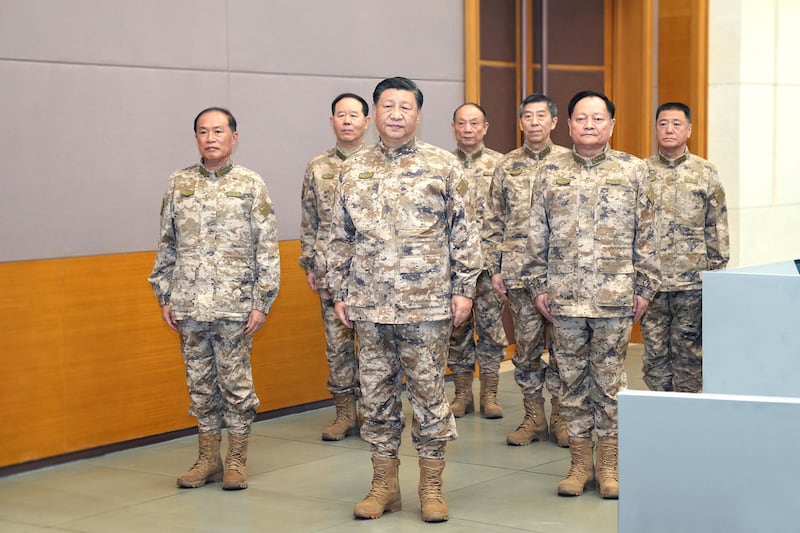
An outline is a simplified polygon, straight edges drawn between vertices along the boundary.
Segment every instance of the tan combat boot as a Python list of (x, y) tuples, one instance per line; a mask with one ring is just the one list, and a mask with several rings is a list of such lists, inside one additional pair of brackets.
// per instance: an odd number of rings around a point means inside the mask
[(334, 422), (323, 430), (321, 438), (325, 441), (339, 441), (344, 439), (345, 437), (359, 434), (359, 426), (356, 414), (356, 397), (352, 394), (334, 394), (334, 402), (336, 409), (336, 416)]
[(618, 439), (599, 439), (597, 449), (597, 461), (595, 469), (597, 479), (599, 484), (600, 496), (605, 499), (618, 499), (619, 495), (618, 466)]
[(569, 447), (569, 437), (566, 423), (560, 415), (560, 403), (558, 399), (552, 396), (551, 401), (550, 436), (550, 438), (559, 446), (565, 448)]
[(365, 498), (354, 506), (353, 514), (356, 518), (369, 519), (378, 519), (386, 512), (396, 512), (401, 510), (402, 505), (398, 477), (398, 469), (400, 462), (398, 458), (390, 458), (372, 457), (373, 476), (371, 489)]
[(593, 443), (591, 439), (570, 439), (569, 444), (571, 459), (571, 466), (567, 475), (558, 485), (558, 494), (564, 496), (580, 496), (588, 486), (592, 484), (594, 480), (593, 460), (592, 455), (593, 447)]
[(543, 441), (548, 439), (548, 429), (544, 411), (544, 399), (541, 397), (537, 398), (524, 398), (523, 402), (525, 410), (525, 415), (523, 421), (515, 431), (507, 435), (507, 444), (517, 446), (523, 446), (531, 444), (534, 440)]
[(466, 414), (474, 412), (474, 397), (472, 389), (473, 375), (471, 372), (461, 372), (452, 374), (455, 387), (455, 394), (450, 406), (453, 413), (454, 417), (458, 418), (462, 417)]
[(489, 419), (497, 419), (503, 417), (503, 408), (497, 403), (496, 398), (499, 378), (498, 374), (480, 373), (480, 380), (481, 387), (480, 392), (480, 411), (483, 417)]
[(245, 435), (235, 435), (229, 433), (228, 452), (224, 464), (223, 490), (239, 490), (247, 488), (247, 477), (246, 466), (248, 443), (249, 437)]
[(442, 474), (445, 464), (444, 459), (427, 459), (419, 458), (420, 476), (418, 491), (421, 506), (422, 518), (424, 522), (442, 522), (448, 520), (448, 508), (443, 496), (441, 489), (442, 485)]
[(219, 451), (220, 447), (221, 435), (218, 433), (201, 433), (198, 435), (199, 445), (198, 459), (189, 470), (179, 475), (177, 479), (177, 486), (187, 488), (195, 488), (200, 487), (208, 483), (222, 480), (223, 467)]

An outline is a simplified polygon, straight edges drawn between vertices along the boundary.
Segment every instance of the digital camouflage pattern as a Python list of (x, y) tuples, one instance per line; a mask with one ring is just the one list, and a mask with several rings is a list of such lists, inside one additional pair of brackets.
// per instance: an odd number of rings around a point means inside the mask
[(390, 458), (397, 457), (405, 422), (401, 397), (401, 376), (405, 376), (409, 401), (413, 411), (412, 442), (420, 457), (428, 459), (441, 459), (444, 454), (444, 443), (457, 438), (455, 419), (445, 398), (444, 380), (447, 343), (451, 328), (450, 319), (430, 322), (407, 324), (377, 324), (372, 322), (356, 321), (354, 325), (358, 339), (359, 372), (362, 390), (361, 409), (364, 419), (361, 429), (361, 437), (372, 445), (373, 455)]
[[(497, 373), (501, 362), (504, 357), (504, 349), (507, 343), (502, 321), (504, 306), (503, 301), (491, 286), (491, 279), (487, 272), (483, 271), (478, 278), (472, 313), (473, 318), (454, 329), (451, 338), (448, 365), (453, 373), (474, 372), (476, 359), (482, 372)], [(464, 172), (470, 186), (470, 203), (474, 206), (473, 219), (480, 225), (487, 211), (489, 192), (495, 164), (503, 155), (482, 145), (475, 153), (467, 154), (458, 148), (454, 152), (463, 166)]]
[(320, 154), (310, 160), (307, 164), (303, 180), (301, 195), (301, 255), (298, 262), (306, 273), (313, 273), (318, 288), (325, 288), (326, 263), (325, 254), (334, 198), (334, 193), (342, 166), (349, 155), (337, 147)]
[(674, 160), (669, 160), (660, 155), (650, 157), (646, 160), (650, 173), (655, 204), (654, 224), (661, 264), (661, 291), (673, 291), (701, 289), (702, 271), (724, 269), (730, 258), (728, 221), (725, 192), (714, 164), (688, 152)]
[(524, 145), (510, 152), (498, 161), (493, 175), (487, 212), (483, 220), (482, 236), (486, 269), (492, 274), (502, 274), (507, 288), (518, 288), (524, 286), (521, 275), (522, 266), (527, 248), (527, 240), (530, 227), (530, 209), (533, 192), (533, 184), (541, 167), (555, 155), (570, 152), (567, 148), (551, 144), (540, 152), (535, 152)]
[(641, 328), (644, 342), (643, 365), (643, 379), (650, 390), (698, 393), (702, 388), (702, 290), (694, 290), (658, 292), (641, 319)]
[(188, 318), (177, 322), (185, 365), (187, 385), (191, 402), (189, 414), (197, 418), (199, 433), (219, 433), (225, 426), (231, 434), (248, 435), (260, 402), (254, 390), (250, 360), (252, 337), (244, 335), (245, 324), (239, 321), (217, 320), (210, 322), (199, 322)]
[(724, 269), (729, 261), (729, 234), (725, 193), (714, 164), (687, 151), (675, 160), (670, 160), (659, 154), (647, 159), (655, 200), (655, 228), (661, 265), (662, 281), (659, 291), (642, 318), (641, 327), (644, 344), (643, 362), (644, 380), (651, 390), (673, 390), (683, 392), (699, 392), (702, 388), (702, 271)]
[(550, 355), (546, 362), (543, 357), (545, 345), (545, 331), (550, 329), (547, 322), (535, 307), (534, 300), (528, 288), (507, 288), (507, 296), (511, 312), (514, 319), (514, 331), (516, 342), (515, 346), (516, 350), (512, 358), (515, 381), (523, 393), (523, 397), (528, 399), (542, 397), (545, 385), (553, 398), (560, 398), (560, 382), (556, 358), (552, 356), (553, 349), (550, 345)]
[(326, 343), (326, 355), (329, 371), (327, 387), (332, 394), (358, 394), (357, 362), (354, 350), (354, 334), (352, 329), (346, 327), (335, 314), (333, 309), (334, 303), (326, 286), (326, 264), (325, 253), (329, 231), (335, 189), (343, 163), (351, 155), (336, 147), (312, 158), (307, 165), (304, 176), (301, 195), (301, 254), (299, 264), (307, 274), (313, 274), (319, 292)]
[(528, 242), (529, 253), (522, 273), (534, 297), (546, 292), (549, 298), (551, 314), (555, 316), (599, 318), (633, 316), (633, 294), (651, 301), (659, 285), (659, 261), (653, 223), (654, 199), (646, 163), (629, 154), (607, 148), (592, 159), (586, 159), (573, 152), (550, 158), (540, 173), (531, 208), (531, 230)]
[(340, 185), (336, 189), (328, 252), (328, 283), (333, 299), (346, 303), (350, 319), (387, 324), (397, 324), (451, 319), (451, 299), (455, 294), (473, 299), (481, 262), (478, 228), (467, 213), (469, 186), (455, 156), (439, 148), (412, 138), (409, 142), (395, 149), (388, 149), (380, 143), (362, 150), (348, 159), (342, 170)]
[(229, 164), (211, 173), (199, 164), (172, 173), (162, 204), (160, 238), (155, 262), (149, 281), (161, 306), (169, 304), (177, 320), (189, 318), (202, 322), (224, 319), (246, 321), (253, 308), (267, 314), (278, 293), (280, 280), (279, 253), (274, 209), (265, 184), (258, 174), (239, 165)]
[(570, 439), (587, 439), (592, 437), (592, 429), (596, 431), (598, 439), (618, 438), (618, 420), (617, 397), (618, 392), (627, 388), (627, 377), (624, 367), (625, 359), (633, 322), (633, 317), (603, 318), (592, 318), (553, 316), (553, 343), (562, 385), (562, 394), (560, 400), (560, 414), (566, 423)]
[(637, 157), (607, 148), (592, 158), (584, 158), (573, 152), (552, 157), (538, 175), (531, 211), (531, 230), (528, 241), (529, 254), (523, 269), (523, 276), (534, 297), (547, 292), (553, 321), (553, 349), (561, 380), (561, 414), (567, 425), (570, 438), (590, 438), (593, 427), (599, 438), (617, 438), (617, 393), (627, 386), (624, 363), (633, 321), (633, 299), (635, 294), (651, 301), (659, 285), (659, 262), (653, 224), (653, 193), (646, 164)]

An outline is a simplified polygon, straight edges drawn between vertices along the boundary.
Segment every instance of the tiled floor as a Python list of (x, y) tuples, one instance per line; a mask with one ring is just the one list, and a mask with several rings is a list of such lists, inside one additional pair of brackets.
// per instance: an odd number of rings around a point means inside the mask
[[(569, 467), (569, 452), (549, 442), (523, 447), (506, 446), (505, 435), (516, 428), (523, 415), (521, 397), (510, 370), (501, 373), (499, 399), (505, 410), (504, 419), (486, 420), (472, 414), (458, 420), (459, 439), (447, 446), (444, 488), (451, 519), (442, 525), (421, 522), (416, 489), (418, 474), (417, 459), (406, 428), (401, 452), (400, 483), (404, 500), (402, 512), (387, 514), (379, 520), (363, 521), (352, 519), (352, 506), (367, 493), (372, 475), (368, 445), (354, 436), (340, 442), (326, 443), (319, 440), (320, 430), (332, 420), (333, 407), (255, 423), (248, 457), (249, 489), (242, 491), (222, 491), (219, 482), (197, 489), (177, 489), (174, 476), (190, 465), (196, 454), (196, 437), (192, 436), (0, 479), (0, 532), (225, 532), (276, 531), (338, 532), (351, 531), (452, 531), (497, 532), (510, 531), (598, 533), (617, 532), (617, 502), (602, 500), (594, 489), (577, 498), (563, 498), (556, 495), (556, 485)], [(630, 388), (644, 389), (641, 379), (641, 345), (631, 345), (627, 362)], [(452, 396), (452, 383), (447, 383), (448, 397)]]

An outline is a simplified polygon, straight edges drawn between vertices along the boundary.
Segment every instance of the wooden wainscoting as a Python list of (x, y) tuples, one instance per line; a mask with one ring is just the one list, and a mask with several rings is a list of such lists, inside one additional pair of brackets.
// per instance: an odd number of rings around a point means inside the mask
[[(158, 305), (146, 280), (154, 260), (154, 252), (19, 262), (0, 263), (0, 318), (6, 329), (2, 366), (6, 385), (0, 389), (0, 467), (31, 461), (191, 427), (196, 421), (187, 414), (188, 405), (183, 366), (177, 335), (162, 323)], [(254, 377), (262, 412), (328, 399), (324, 336), (317, 297), (306, 285), (304, 273), (296, 263), (300, 253), (299, 241), (280, 242), (282, 281), (280, 293), (264, 329), (256, 335), (252, 357)]]

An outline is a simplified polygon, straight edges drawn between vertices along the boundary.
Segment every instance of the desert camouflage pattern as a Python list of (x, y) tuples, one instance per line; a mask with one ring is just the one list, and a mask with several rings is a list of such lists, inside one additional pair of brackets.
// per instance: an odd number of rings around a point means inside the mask
[(528, 233), (530, 228), (530, 209), (533, 193), (533, 184), (542, 166), (553, 157), (562, 153), (570, 153), (569, 149), (551, 144), (539, 152), (535, 152), (525, 145), (510, 152), (500, 159), (496, 165), (490, 187), (489, 200), (482, 228), (482, 241), (484, 252), (485, 267), (492, 275), (501, 273), (507, 288), (519, 288), (524, 286), (521, 274), (522, 265), (526, 254)]
[(650, 173), (655, 204), (655, 229), (661, 266), (661, 291), (697, 290), (701, 288), (702, 271), (724, 269), (730, 258), (728, 221), (725, 193), (716, 169), (712, 163), (687, 151), (676, 160), (669, 160), (660, 155), (651, 156), (646, 160)]
[(617, 438), (618, 419), (617, 394), (627, 387), (627, 377), (624, 367), (625, 359), (633, 322), (633, 317), (605, 318), (592, 318), (553, 316), (553, 337), (554, 351), (562, 384), (560, 412), (566, 423), (570, 439), (578, 438), (585, 439), (591, 438), (593, 428), (599, 439)]
[(224, 426), (233, 434), (248, 435), (260, 401), (254, 390), (250, 360), (252, 337), (243, 335), (247, 322), (220, 319), (212, 322), (200, 322), (190, 319), (184, 319), (177, 322), (185, 365), (187, 385), (191, 402), (188, 414), (197, 418), (199, 433), (219, 433)]
[[(502, 320), (504, 305), (502, 300), (491, 287), (491, 278), (484, 270), (477, 279), (476, 294), (473, 304), (472, 319), (455, 328), (451, 338), (448, 365), (452, 372), (474, 372), (476, 359), (482, 372), (497, 373), (504, 356), (504, 349), (508, 344), (503, 327)], [(457, 148), (454, 153), (462, 163), (465, 175), (470, 186), (470, 198), (474, 211), (473, 219), (480, 224), (486, 214), (491, 182), (496, 161), (503, 156), (498, 152), (482, 146), (475, 152), (469, 155)]]
[(346, 153), (338, 146), (320, 154), (310, 160), (306, 166), (301, 193), (301, 255), (298, 261), (300, 265), (307, 274), (313, 273), (318, 288), (325, 288), (326, 263), (325, 254), (333, 204), (334, 191), (339, 179), (339, 175), (344, 162), (350, 154)]
[(358, 342), (359, 375), (362, 389), (360, 407), (364, 420), (361, 430), (361, 438), (370, 443), (373, 456), (392, 458), (397, 457), (405, 422), (401, 397), (401, 379), (405, 376), (405, 386), (413, 413), (411, 434), (412, 442), (420, 457), (427, 459), (439, 459), (443, 457), (446, 442), (457, 438), (455, 419), (446, 400), (444, 385), (445, 361), (451, 328), (450, 319), (430, 322), (407, 324), (377, 324), (372, 322), (356, 321), (354, 325)]
[(200, 322), (209, 322), (219, 319), (246, 321), (253, 308), (267, 314), (278, 293), (280, 280), (279, 250), (274, 209), (264, 181), (257, 173), (241, 166), (230, 163), (213, 173), (198, 164), (177, 171), (170, 176), (168, 189), (162, 201), (160, 238), (155, 262), (149, 280), (161, 306), (169, 304), (177, 320), (190, 318)]
[(652, 300), (659, 285), (659, 261), (653, 223), (654, 196), (646, 164), (635, 156), (608, 148), (590, 160), (572, 152), (550, 158), (541, 170), (535, 190), (531, 211), (531, 230), (528, 241), (528, 256), (522, 273), (533, 295), (548, 293), (551, 314), (555, 316), (597, 318), (633, 316), (633, 294)]
[(644, 342), (643, 365), (643, 379), (650, 390), (698, 393), (702, 390), (702, 290), (694, 290), (659, 292), (650, 304), (641, 321), (641, 329)]
[(456, 373), (474, 372), (476, 360), (482, 373), (499, 373), (500, 365), (505, 355), (504, 350), (508, 343), (503, 327), (502, 319), (504, 304), (499, 295), (493, 290), (488, 272), (482, 271), (478, 278), (476, 288), (476, 295), (473, 302), (472, 319), (466, 321), (458, 327), (454, 327), (451, 335), (448, 359), (448, 365), (451, 371)]
[(346, 327), (333, 312), (334, 303), (326, 286), (326, 263), (325, 254), (334, 198), (334, 193), (344, 161), (352, 154), (345, 153), (341, 148), (335, 147), (312, 158), (306, 166), (301, 193), (301, 256), (298, 262), (307, 274), (313, 274), (320, 298), (321, 310), (326, 342), (326, 355), (329, 371), (327, 387), (332, 394), (358, 394), (357, 362), (354, 350), (354, 334), (352, 329)]
[(560, 398), (560, 382), (556, 360), (552, 355), (554, 349), (549, 345), (550, 356), (546, 360), (543, 358), (545, 346), (545, 331), (549, 329), (548, 323), (536, 309), (533, 298), (529, 290), (523, 287), (507, 289), (507, 296), (509, 305), (514, 321), (515, 346), (516, 350), (512, 358), (515, 381), (523, 393), (523, 397), (529, 399), (542, 397), (545, 385), (552, 396), (556, 398)]
[(714, 164), (687, 151), (672, 161), (659, 154), (647, 159), (653, 187), (656, 207), (655, 224), (662, 275), (662, 285), (642, 318), (641, 327), (644, 344), (643, 363), (644, 381), (651, 390), (698, 392), (702, 390), (702, 271), (724, 269), (729, 261), (729, 236), (725, 193)]
[(451, 319), (451, 299), (456, 294), (474, 299), (476, 282), (481, 266), (479, 227), (470, 217), (468, 205), (469, 185), (455, 155), (413, 138), (407, 144), (390, 150), (381, 143), (363, 149), (348, 159), (342, 169), (340, 184), (336, 189), (327, 257), (328, 283), (333, 299), (346, 303), (350, 320), (389, 324), (401, 324)]

